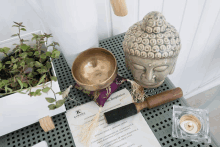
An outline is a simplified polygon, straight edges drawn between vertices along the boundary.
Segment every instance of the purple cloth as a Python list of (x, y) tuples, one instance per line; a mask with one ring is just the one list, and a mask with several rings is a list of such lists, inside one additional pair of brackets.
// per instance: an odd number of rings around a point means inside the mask
[(98, 106), (103, 107), (108, 98), (112, 95), (111, 94), (115, 92), (124, 81), (125, 81), (127, 80), (122, 77), (118, 75), (117, 76), (111, 85), (104, 89), (97, 91), (89, 91), (84, 89), (77, 84), (76, 83), (75, 88), (80, 90), (89, 95), (90, 96), (91, 96), (95, 99), (93, 99), (96, 103)]

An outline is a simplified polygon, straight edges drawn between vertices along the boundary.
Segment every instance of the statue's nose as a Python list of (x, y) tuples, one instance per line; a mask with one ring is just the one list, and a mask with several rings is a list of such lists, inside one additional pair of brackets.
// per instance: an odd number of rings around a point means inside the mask
[(154, 73), (153, 75), (153, 70), (148, 70), (150, 71), (146, 71), (143, 75), (142, 73), (142, 77), (144, 77), (144, 79), (146, 82), (153, 83), (155, 82)]

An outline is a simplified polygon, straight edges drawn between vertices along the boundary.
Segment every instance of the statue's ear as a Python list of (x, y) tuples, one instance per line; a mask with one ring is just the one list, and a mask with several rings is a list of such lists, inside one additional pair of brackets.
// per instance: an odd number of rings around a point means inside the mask
[(176, 63), (176, 61), (173, 65), (173, 66), (169, 74), (172, 74), (174, 72)]

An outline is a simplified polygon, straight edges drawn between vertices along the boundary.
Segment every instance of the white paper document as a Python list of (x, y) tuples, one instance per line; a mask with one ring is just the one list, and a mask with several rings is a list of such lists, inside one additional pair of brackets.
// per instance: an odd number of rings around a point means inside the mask
[[(105, 104), (100, 115), (99, 124), (96, 130), (98, 130), (94, 134), (93, 138), (92, 138), (90, 147), (160, 147), (160, 145), (147, 123), (143, 117), (141, 113), (135, 115), (117, 122), (111, 124), (107, 124), (104, 119), (103, 113), (116, 108), (123, 106), (127, 104), (132, 103), (132, 97), (127, 89), (123, 89), (111, 95), (111, 96)], [(66, 115), (74, 140), (76, 147), (84, 147), (77, 136), (80, 130), (78, 126), (90, 122), (97, 113), (99, 108), (94, 101), (78, 106), (67, 111)]]

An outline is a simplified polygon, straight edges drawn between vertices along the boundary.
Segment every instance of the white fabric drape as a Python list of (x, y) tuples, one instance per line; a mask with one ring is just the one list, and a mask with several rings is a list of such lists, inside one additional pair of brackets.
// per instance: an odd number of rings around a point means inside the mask
[(52, 33), (54, 41), (58, 41), (60, 45), (60, 49), (64, 55), (70, 68), (71, 68), (73, 62), (77, 55), (81, 52), (89, 48), (94, 47), (98, 47), (97, 21), (97, 14), (95, 5), (93, 0), (67, 0), (63, 1), (59, 0), (26, 0), (30, 4), (41, 19), (45, 27), (45, 32)]

